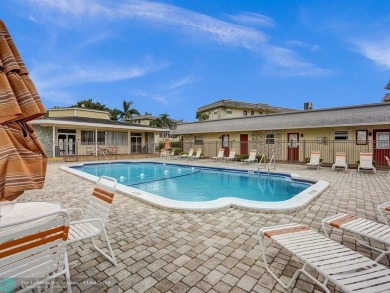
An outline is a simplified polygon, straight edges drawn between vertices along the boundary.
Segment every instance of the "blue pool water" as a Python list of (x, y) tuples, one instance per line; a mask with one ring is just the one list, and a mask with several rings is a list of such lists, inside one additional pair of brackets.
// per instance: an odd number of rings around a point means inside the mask
[(246, 171), (235, 170), (216, 168), (190, 166), (174, 164), (148, 163), (135, 163), (127, 162), (125, 163), (97, 164), (86, 164), (82, 166), (74, 166), (73, 168), (95, 176), (109, 176), (117, 179), (118, 183), (133, 187), (150, 193), (159, 195), (173, 200), (184, 201), (208, 201), (226, 197), (233, 197), (256, 201), (274, 202), (287, 200), (309, 187), (311, 184), (307, 182), (292, 180), (290, 176), (280, 175), (270, 175), (262, 173), (249, 176)]

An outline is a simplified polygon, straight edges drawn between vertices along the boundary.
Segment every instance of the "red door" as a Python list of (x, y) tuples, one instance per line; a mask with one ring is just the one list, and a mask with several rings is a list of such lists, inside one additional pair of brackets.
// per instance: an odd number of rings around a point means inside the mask
[(374, 130), (373, 135), (373, 147), (374, 151), (373, 158), (376, 161), (377, 165), (386, 165), (387, 163), (385, 159), (385, 156), (390, 157), (390, 132), (389, 128), (384, 130)]
[(248, 134), (240, 134), (240, 154), (245, 155), (249, 154), (248, 153)]
[(224, 156), (229, 156), (229, 135), (222, 135), (222, 146), (225, 150), (224, 152)]
[(288, 161), (299, 161), (299, 133), (288, 133), (288, 149), (287, 147), (288, 153)]

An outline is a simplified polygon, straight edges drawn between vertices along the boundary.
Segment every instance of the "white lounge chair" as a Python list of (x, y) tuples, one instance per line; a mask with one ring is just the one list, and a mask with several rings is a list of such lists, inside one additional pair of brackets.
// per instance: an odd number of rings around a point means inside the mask
[(160, 152), (160, 157), (164, 158), (167, 157), (167, 151), (165, 149), (161, 149)]
[(188, 158), (191, 160), (196, 160), (202, 158), (202, 148), (198, 148), (196, 154)]
[(228, 157), (224, 157), (224, 160), (229, 162), (236, 161), (237, 161), (237, 158), (235, 154), (236, 154), (236, 150), (235, 148), (231, 148), (229, 154), (229, 156)]
[(251, 151), (250, 149), (249, 157), (246, 159), (242, 160), (242, 162), (247, 163), (254, 163), (258, 161), (256, 158), (257, 152), (257, 150), (256, 149), (252, 149)]
[(321, 155), (320, 151), (311, 151), (310, 156), (310, 160), (307, 164), (306, 162), (306, 166), (311, 167), (316, 167), (318, 170), (322, 165), (320, 161), (320, 155)]
[[(385, 159), (389, 167), (390, 167), (390, 161), (389, 157), (385, 156)], [(390, 177), (390, 169), (386, 178), (389, 179)]]
[(337, 152), (335, 158), (335, 162), (332, 166), (332, 170), (335, 170), (337, 168), (344, 168), (345, 172), (348, 170), (348, 166), (346, 160), (346, 153), (344, 152)]
[[(353, 233), (358, 244), (362, 245), (376, 251), (380, 253), (378, 257), (374, 261), (379, 261), (386, 255), (390, 254), (390, 227), (389, 225), (376, 222), (367, 219), (361, 218), (357, 216), (344, 213), (341, 213), (336, 215), (326, 218), (322, 220), (322, 227), (326, 235), (329, 236), (328, 232), (326, 227), (329, 226), (342, 229), (349, 232)], [(386, 250), (380, 249), (376, 247), (371, 246), (368, 240), (374, 240), (383, 243), (387, 248)]]
[(389, 222), (388, 217), (390, 214), (390, 202), (386, 202), (382, 204), (380, 204), (377, 208), (377, 209), (382, 218), (387, 225), (389, 225)]
[[(85, 209), (77, 208), (72, 208), (66, 209), (70, 212), (79, 211), (83, 217), (79, 220), (71, 220), (70, 225), (69, 237), (68, 242), (71, 243), (86, 239), (91, 239), (96, 250), (100, 253), (116, 266), (117, 264), (116, 259), (109, 240), (105, 227), (106, 221), (107, 223), (111, 204), (113, 200), (116, 189), (117, 181), (113, 178), (105, 176), (101, 176), (97, 181), (90, 200), (89, 203)], [(105, 252), (95, 244), (94, 237), (102, 235), (106, 243), (107, 243), (108, 253)]]
[[(390, 270), (384, 266), (314, 231), (303, 225), (302, 224), (290, 224), (261, 228), (258, 233), (263, 260), (267, 270), (274, 279), (285, 289), (290, 288), (301, 272), (326, 292), (331, 292), (326, 286), (329, 281), (333, 283), (344, 292), (384, 292), (389, 289), (390, 277)], [(290, 281), (286, 284), (271, 270), (267, 262), (263, 242), (263, 237), (268, 237), (275, 242), (301, 260), (304, 264), (302, 268), (296, 271)], [(307, 266), (314, 269), (326, 279), (322, 283), (314, 276), (307, 271)]]
[(188, 158), (187, 159), (193, 156), (194, 148), (190, 148), (188, 154), (183, 154), (178, 157), (182, 159)]
[(23, 292), (30, 291), (34, 288), (46, 288), (47, 284), (52, 288), (54, 279), (62, 275), (65, 275), (67, 291), (72, 292), (71, 288), (69, 268), (66, 248), (69, 226), (69, 213), (65, 210), (57, 210), (57, 211), (26, 219), (9, 223), (0, 224), (0, 292)]
[(373, 157), (372, 153), (360, 153), (360, 162), (358, 165), (358, 171), (359, 173), (361, 169), (366, 170), (371, 170), (375, 173), (376, 173), (376, 169), (373, 165)]
[(216, 161), (221, 160), (225, 159), (224, 158), (224, 150), (225, 150), (224, 148), (220, 148), (218, 152), (217, 156), (211, 157), (211, 159)]

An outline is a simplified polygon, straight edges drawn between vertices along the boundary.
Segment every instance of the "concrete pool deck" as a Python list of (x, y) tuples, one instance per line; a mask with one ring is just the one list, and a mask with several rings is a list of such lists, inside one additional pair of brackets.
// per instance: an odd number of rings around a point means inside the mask
[[(387, 171), (369, 172), (358, 173), (356, 169), (351, 169), (346, 173), (342, 171), (332, 171), (327, 167), (317, 170), (308, 168), (302, 165), (276, 164), (276, 172), (298, 173), (301, 177), (328, 181), (330, 185), (322, 194), (302, 210), (290, 214), (255, 212), (231, 208), (211, 213), (174, 212), (156, 208), (118, 193), (113, 203), (107, 230), (117, 258), (118, 266), (114, 266), (93, 249), (90, 241), (75, 243), (68, 248), (68, 252), (73, 292), (211, 292), (285, 292), (267, 272), (261, 259), (257, 233), (260, 227), (293, 222), (305, 224), (322, 234), (321, 225), (322, 219), (340, 212), (352, 213), (371, 220), (380, 221), (375, 209), (377, 205), (390, 200), (390, 180), (386, 179)], [(18, 201), (42, 200), (59, 202), (62, 207), (85, 207), (93, 187), (93, 183), (60, 170), (61, 164), (49, 164), (45, 186), (42, 190), (31, 190), (19, 197)], [(267, 255), (272, 262), (271, 266), (285, 280), (292, 276), (296, 268), (301, 267), (301, 263), (286, 251), (268, 241), (266, 245), (272, 245)], [(331, 234), (331, 238), (369, 257), (375, 258), (377, 253), (356, 244), (353, 235), (335, 229)], [(305, 277), (301, 275), (291, 292), (323, 292)], [(201, 160), (190, 163), (203, 165), (240, 167), (248, 169), (256, 166), (240, 163), (216, 163), (209, 160)], [(381, 262), (389, 266), (389, 258)], [(54, 291), (61, 292), (61, 288)]]

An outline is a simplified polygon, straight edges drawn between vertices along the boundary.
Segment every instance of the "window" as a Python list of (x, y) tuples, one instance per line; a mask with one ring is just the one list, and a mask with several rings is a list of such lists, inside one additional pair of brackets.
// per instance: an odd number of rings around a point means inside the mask
[(274, 139), (275, 135), (273, 134), (266, 134), (266, 144), (274, 144)]
[(93, 145), (94, 143), (94, 131), (81, 131), (81, 145)]
[(334, 134), (334, 140), (348, 140), (348, 131), (335, 131)]
[(356, 144), (359, 145), (367, 145), (368, 131), (366, 130), (357, 130), (356, 133)]
[(195, 145), (203, 145), (203, 135), (197, 135), (194, 137), (195, 141)]
[(97, 140), (98, 144), (105, 144), (105, 133), (107, 132), (102, 131), (98, 131), (97, 136)]
[(247, 116), (248, 113), (247, 110), (243, 110), (243, 116)]
[(254, 111), (251, 111), (251, 116), (254, 116)]
[(128, 137), (127, 132), (107, 132), (106, 135), (106, 144), (111, 145), (127, 145)]
[(226, 113), (228, 114), (232, 114), (232, 109), (226, 109)]
[(215, 110), (214, 111), (214, 115), (218, 114), (218, 109), (217, 109)]

